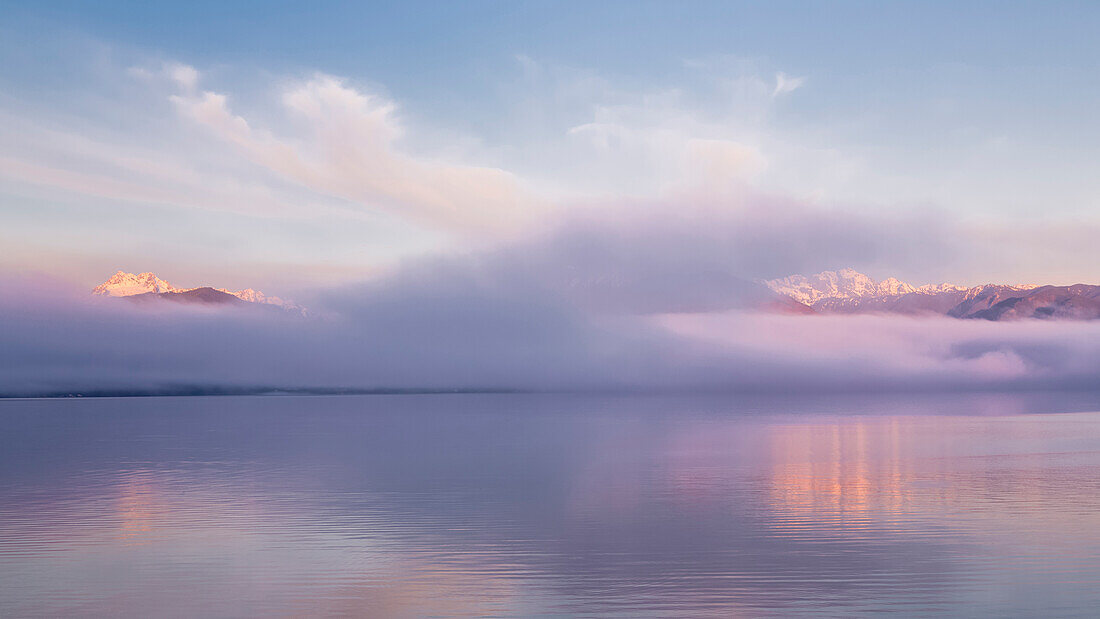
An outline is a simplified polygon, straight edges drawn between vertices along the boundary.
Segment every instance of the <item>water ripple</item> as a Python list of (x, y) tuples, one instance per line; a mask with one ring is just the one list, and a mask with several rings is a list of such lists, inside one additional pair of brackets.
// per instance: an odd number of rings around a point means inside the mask
[(249, 616), (262, 615), (471, 616), (834, 616), (886, 612), (908, 615), (1088, 615), (1100, 602), (1100, 413), (993, 416), (919, 414), (891, 415), (889, 401), (860, 414), (752, 410), (665, 400), (658, 407), (636, 401), (500, 396), (406, 397), (153, 399), (0, 403), (0, 616)]

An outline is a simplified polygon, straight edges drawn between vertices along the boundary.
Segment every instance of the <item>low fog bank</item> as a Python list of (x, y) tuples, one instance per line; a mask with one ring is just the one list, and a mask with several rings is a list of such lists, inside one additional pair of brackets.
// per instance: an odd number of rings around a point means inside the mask
[(170, 303), (134, 304), (125, 299), (90, 296), (87, 291), (8, 280), (0, 285), (0, 392), (11, 396), (61, 392), (145, 390), (176, 386), (263, 387), (548, 389), (597, 387), (652, 374), (652, 360), (660, 357), (661, 341), (651, 341), (651, 332), (630, 321), (601, 327), (570, 308), (519, 291), (509, 295), (493, 286), (451, 278), (397, 278), (384, 282), (330, 290), (309, 318), (260, 306), (216, 307)]
[[(21, 396), (62, 393), (143, 392), (189, 388), (228, 392), (237, 389), (443, 389), (784, 392), (950, 390), (1089, 389), (1100, 387), (1100, 323), (1024, 321), (1007, 323), (893, 316), (786, 316), (752, 312), (744, 301), (757, 292), (745, 279), (714, 297), (699, 293), (698, 302), (682, 303), (675, 270), (653, 279), (638, 276), (570, 278), (557, 257), (540, 262), (537, 252), (525, 252), (522, 260), (505, 252), (458, 259), (418, 261), (376, 281), (327, 290), (316, 297), (311, 318), (258, 307), (217, 308), (171, 304), (137, 305), (123, 299), (91, 297), (86, 291), (35, 279), (7, 277), (0, 284), (0, 394)], [(630, 273), (607, 262), (609, 273)]]

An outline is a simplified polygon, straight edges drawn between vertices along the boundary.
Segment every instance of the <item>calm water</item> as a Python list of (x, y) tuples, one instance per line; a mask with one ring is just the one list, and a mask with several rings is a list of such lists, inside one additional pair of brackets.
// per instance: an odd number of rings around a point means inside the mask
[(390, 616), (839, 616), (884, 611), (908, 615), (1094, 615), (1100, 607), (1100, 412), (1100, 396), (966, 396), (877, 399), (599, 398), (518, 395), (255, 397), (0, 401), (0, 617), (78, 615), (182, 616), (331, 615)]

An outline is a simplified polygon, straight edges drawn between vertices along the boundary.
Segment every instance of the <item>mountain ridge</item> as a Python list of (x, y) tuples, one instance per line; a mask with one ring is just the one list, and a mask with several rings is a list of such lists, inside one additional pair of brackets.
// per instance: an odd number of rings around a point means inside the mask
[[(195, 303), (206, 303), (233, 304), (233, 301), (276, 306), (288, 310), (304, 312), (304, 308), (291, 301), (275, 296), (269, 296), (255, 289), (249, 288), (236, 291), (208, 286), (201, 286), (189, 288), (179, 288), (161, 279), (151, 272), (135, 274), (119, 270), (107, 280), (93, 288), (92, 295), (149, 299), (156, 298)], [(213, 293), (229, 296), (231, 301)]]
[(971, 319), (1002, 321), (1028, 318), (1088, 320), (1100, 318), (1100, 286), (1085, 284), (1062, 286), (1022, 284), (986, 284), (968, 287), (948, 283), (914, 286), (891, 277), (879, 282), (853, 269), (847, 268), (836, 271), (824, 271), (810, 276), (796, 275), (760, 282), (773, 291), (805, 305), (815, 313), (830, 314), (853, 314), (880, 313), (914, 315), (929, 314)]

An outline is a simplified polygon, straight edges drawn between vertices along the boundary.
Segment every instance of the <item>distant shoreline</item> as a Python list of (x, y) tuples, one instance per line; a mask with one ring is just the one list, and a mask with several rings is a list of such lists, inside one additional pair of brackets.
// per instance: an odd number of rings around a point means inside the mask
[(384, 388), (362, 389), (324, 388), (232, 388), (210, 387), (181, 387), (177, 388), (134, 390), (111, 389), (70, 391), (0, 393), (0, 400), (23, 399), (70, 399), (93, 398), (131, 398), (154, 397), (222, 396), (333, 395), (418, 395), (451, 394), (527, 393), (525, 390), (493, 388)]
[(1093, 394), (1100, 395), (1100, 387), (1088, 385), (1042, 386), (1025, 385), (993, 387), (987, 385), (946, 387), (930, 390), (926, 388), (832, 389), (813, 388), (784, 390), (764, 389), (680, 388), (627, 388), (623, 387), (558, 389), (476, 387), (466, 388), (386, 388), (284, 388), (262, 387), (185, 386), (142, 389), (103, 389), (39, 392), (0, 392), (0, 401), (13, 400), (185, 397), (287, 396), (420, 395), (468, 395), (489, 394), (512, 395), (561, 394), (619, 396), (725, 396), (748, 397), (895, 396), (950, 395), (978, 395), (1062, 393)]

